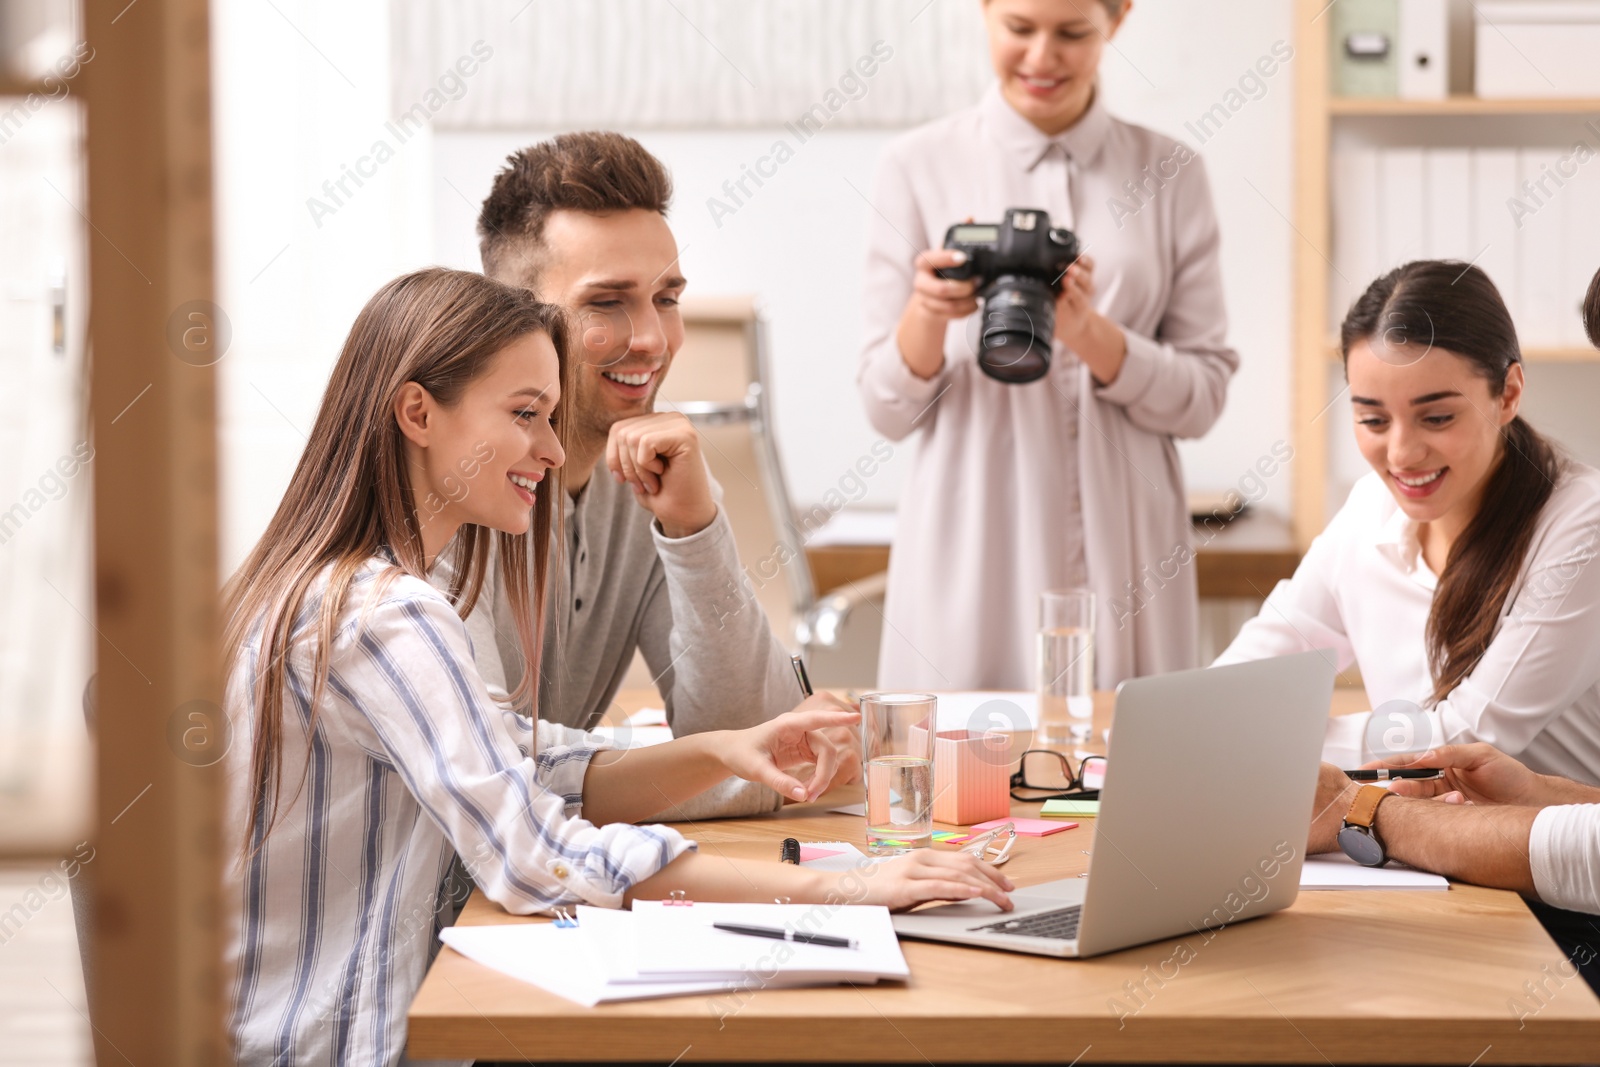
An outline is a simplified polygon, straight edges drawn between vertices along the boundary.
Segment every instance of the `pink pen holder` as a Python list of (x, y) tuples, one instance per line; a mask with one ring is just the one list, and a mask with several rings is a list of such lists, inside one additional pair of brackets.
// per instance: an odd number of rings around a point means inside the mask
[(934, 747), (934, 799), (931, 818), (936, 822), (967, 825), (1008, 816), (1010, 812), (1009, 780), (1010, 762), (1010, 739), (1003, 733), (978, 733), (966, 730), (937, 732)]

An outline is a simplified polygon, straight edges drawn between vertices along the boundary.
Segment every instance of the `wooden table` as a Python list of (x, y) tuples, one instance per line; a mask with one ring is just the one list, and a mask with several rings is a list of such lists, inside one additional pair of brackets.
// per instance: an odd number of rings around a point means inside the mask
[[(1286, 521), (1273, 514), (1251, 510), (1224, 525), (1213, 521), (1193, 524), (1196, 576), (1200, 596), (1206, 598), (1263, 598), (1278, 581), (1291, 577), (1300, 557)], [(887, 569), (891, 546), (881, 545), (829, 545), (805, 550), (818, 595)]]
[[(411, 1057), (524, 1059), (536, 1061), (1029, 1063), (1160, 1062), (1510, 1064), (1600, 1061), (1600, 1003), (1576, 975), (1516, 894), (1456, 884), (1449, 892), (1305, 892), (1284, 912), (1223, 929), (1209, 943), (1199, 936), (1164, 941), (1092, 959), (1069, 961), (937, 944), (904, 942), (913, 978), (903, 985), (759, 991), (745, 999), (697, 997), (582, 1008), (442, 949), (409, 1011)], [(864, 841), (862, 820), (825, 811), (856, 798), (841, 790), (816, 804), (792, 806), (773, 816), (680, 826), (703, 850), (733, 857), (774, 859), (780, 839)], [(1047, 838), (1021, 838), (1006, 872), (1020, 886), (1070, 876), (1086, 869), (1092, 821)], [(458, 920), (464, 925), (544, 921), (511, 916), (476, 893)], [(1110, 696), (1097, 698), (1097, 726), (1109, 723)], [(1352, 697), (1341, 693), (1336, 711), (1354, 710)], [(636, 695), (620, 702), (630, 709), (650, 700)], [(1018, 804), (1016, 814), (1035, 815), (1038, 806)]]

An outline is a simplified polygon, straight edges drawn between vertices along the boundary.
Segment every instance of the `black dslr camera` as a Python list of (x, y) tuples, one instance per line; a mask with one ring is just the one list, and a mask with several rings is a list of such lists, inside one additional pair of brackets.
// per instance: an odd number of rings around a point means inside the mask
[(1045, 375), (1049, 369), (1054, 325), (1054, 306), (1067, 268), (1079, 255), (1078, 240), (1070, 230), (1051, 227), (1047, 212), (1038, 209), (1009, 208), (1000, 224), (957, 224), (948, 228), (943, 248), (964, 251), (968, 258), (965, 264), (935, 270), (940, 277), (952, 280), (980, 279), (977, 295), (983, 300), (978, 357), (979, 367), (993, 379), (1016, 384), (1031, 382)]

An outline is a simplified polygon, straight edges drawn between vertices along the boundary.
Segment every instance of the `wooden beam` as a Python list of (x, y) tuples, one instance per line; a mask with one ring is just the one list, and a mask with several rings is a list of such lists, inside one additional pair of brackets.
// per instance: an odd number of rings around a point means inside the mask
[(1323, 528), (1326, 508), (1328, 456), (1328, 425), (1324, 411), (1329, 370), (1326, 361), (1329, 238), (1329, 24), (1331, 17), (1326, 0), (1297, 0), (1295, 7), (1295, 43), (1294, 220), (1294, 336), (1293, 417), (1295, 453), (1291, 519), (1294, 541), (1303, 551)]
[(225, 744), (216, 646), (218, 573), (214, 359), (226, 349), (214, 304), (209, 22), (207, 0), (85, 4), (86, 35), (96, 59), (84, 69), (87, 127), (92, 427), (95, 446), (95, 623), (98, 634), (97, 827), (94, 843), (90, 1002), (99, 1064), (194, 1065), (224, 1063), (219, 930), (228, 913), (221, 905), (219, 841), (220, 767), (215, 761)]

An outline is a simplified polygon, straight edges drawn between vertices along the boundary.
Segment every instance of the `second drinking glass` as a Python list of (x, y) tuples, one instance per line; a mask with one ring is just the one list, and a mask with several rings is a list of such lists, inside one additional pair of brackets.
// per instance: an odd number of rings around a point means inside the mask
[(1044, 745), (1082, 744), (1092, 738), (1094, 667), (1095, 595), (1088, 589), (1047, 590), (1040, 595), (1039, 639), (1039, 720), (1040, 742)]
[(930, 694), (882, 692), (865, 694), (861, 700), (862, 757), (866, 787), (867, 850), (876, 855), (891, 855), (930, 845), (932, 832), (933, 750), (936, 731), (937, 698)]

